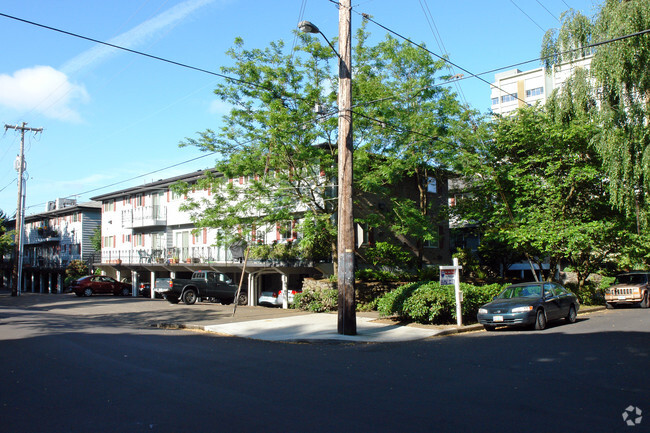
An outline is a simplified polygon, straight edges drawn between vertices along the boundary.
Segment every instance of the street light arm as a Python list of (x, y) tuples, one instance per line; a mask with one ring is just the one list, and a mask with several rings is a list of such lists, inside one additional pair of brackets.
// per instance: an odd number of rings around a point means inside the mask
[(340, 60), (342, 60), (339, 54), (327, 37), (320, 30), (317, 26), (309, 21), (302, 21), (297, 25), (301, 32), (305, 33), (320, 34), (326, 41), (330, 47)]

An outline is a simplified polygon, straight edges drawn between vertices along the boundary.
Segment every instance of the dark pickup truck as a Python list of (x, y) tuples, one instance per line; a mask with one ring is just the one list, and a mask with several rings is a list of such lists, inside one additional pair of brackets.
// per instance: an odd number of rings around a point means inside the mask
[[(199, 300), (217, 301), (223, 304), (229, 304), (233, 302), (237, 292), (238, 288), (225, 274), (211, 271), (195, 271), (190, 279), (156, 279), (155, 292), (162, 294), (165, 299), (169, 302), (175, 304), (182, 300), (186, 304), (190, 305), (195, 303)], [(238, 301), (238, 305), (246, 305), (248, 300), (246, 291), (242, 291), (239, 296)]]

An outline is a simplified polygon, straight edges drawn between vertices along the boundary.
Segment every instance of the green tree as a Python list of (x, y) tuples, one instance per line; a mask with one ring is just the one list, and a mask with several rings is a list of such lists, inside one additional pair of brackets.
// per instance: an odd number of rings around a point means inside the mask
[(6, 216), (4, 212), (0, 211), (0, 258), (6, 254), (12, 251), (14, 243), (13, 231), (8, 228), (6, 222)]
[(493, 139), (485, 144), (479, 164), (467, 168), (476, 175), (472, 187), (472, 196), (459, 210), (464, 211), (462, 217), (489, 224), (494, 230), (484, 232), (496, 239), (504, 240), (513, 250), (525, 253), (539, 264), (548, 259), (553, 272), (555, 265), (562, 263), (572, 266), (577, 272), (580, 285), (613, 254), (619, 252), (628, 238), (628, 221), (609, 204), (606, 178), (601, 168), (601, 160), (591, 141), (598, 131), (578, 96), (569, 98), (566, 94), (553, 96), (544, 110), (533, 107), (522, 109), (510, 117), (498, 119), (493, 126)]
[[(255, 229), (295, 217), (296, 208), (305, 217), (304, 236), (299, 245), (321, 252), (323, 243), (328, 242), (332, 256), (336, 252), (335, 231), (331, 221), (337, 207), (332, 180), (336, 178), (337, 123), (335, 113), (337, 78), (331, 74), (336, 56), (329, 47), (310, 35), (300, 35), (300, 42), (292, 53), (287, 53), (283, 42), (276, 42), (264, 49), (245, 49), (241, 39), (236, 40), (234, 48), (228, 51), (234, 62), (234, 66), (223, 68), (223, 72), (238, 79), (218, 85), (215, 93), (232, 108), (222, 121), (224, 125), (219, 131), (207, 130), (195, 138), (187, 138), (182, 145), (191, 145), (221, 155), (216, 167), (223, 177), (208, 176), (198, 187), (211, 188), (211, 200), (186, 203), (184, 209), (191, 212), (197, 226), (222, 228), (220, 242), (231, 243), (233, 235), (247, 238)], [(437, 236), (436, 216), (429, 213), (434, 204), (426, 203), (426, 189), (429, 177), (441, 177), (445, 165), (440, 163), (441, 156), (449, 153), (453, 142), (439, 143), (438, 138), (449, 135), (449, 119), (456, 117), (460, 107), (452, 94), (435, 85), (443, 62), (433, 60), (425, 51), (389, 38), (373, 47), (367, 47), (368, 36), (363, 28), (357, 33), (353, 79), (355, 150), (355, 205), (361, 205), (358, 193), (369, 193), (392, 205), (387, 215), (374, 213), (358, 217), (356, 221), (373, 227), (383, 223), (401, 234), (414, 236), (423, 242)], [(417, 200), (401, 201), (393, 199), (388, 185), (395, 185), (407, 176), (417, 176), (421, 194)], [(328, 107), (325, 115), (314, 112), (314, 105)], [(246, 176), (246, 187), (240, 187), (238, 180)], [(179, 192), (189, 186), (178, 185)]]
[[(440, 84), (450, 77), (445, 71), (445, 61), (434, 57), (423, 49), (389, 36), (372, 47), (367, 44), (368, 35), (362, 25), (357, 34), (358, 44), (354, 51), (355, 77), (354, 75), (355, 125), (361, 122), (363, 134), (357, 148), (365, 151), (356, 160), (355, 185), (359, 190), (384, 197), (385, 202), (390, 203), (390, 212), (383, 215), (369, 215), (358, 220), (370, 226), (380, 223), (390, 227), (392, 232), (417, 240), (418, 266), (422, 266), (424, 242), (438, 240), (438, 224), (446, 224), (448, 217), (440, 202), (430, 203), (427, 190), (433, 180), (441, 188), (457, 154), (455, 133), (467, 113), (451, 90)], [(415, 178), (418, 190), (414, 198), (393, 194), (389, 187), (410, 178)]]
[[(599, 102), (598, 107), (600, 131), (593, 139), (603, 160), (607, 176), (611, 202), (618, 208), (637, 218), (637, 235), (648, 225), (648, 194), (650, 190), (650, 137), (647, 133), (647, 126), (650, 119), (650, 77), (647, 72), (650, 68), (650, 35), (646, 34), (599, 45), (595, 48), (591, 69), (591, 76), (595, 81)], [(563, 14), (560, 32), (549, 31), (545, 37), (542, 50), (542, 54), (553, 54), (548, 60), (548, 66), (571, 60), (589, 53), (584, 47), (592, 41), (602, 42), (650, 29), (650, 0), (605, 0), (593, 21), (573, 11)], [(567, 52), (566, 49), (577, 49), (576, 51)]]
[(90, 240), (94, 251), (101, 251), (101, 229), (102, 228), (99, 227), (95, 228), (92, 235), (91, 236)]

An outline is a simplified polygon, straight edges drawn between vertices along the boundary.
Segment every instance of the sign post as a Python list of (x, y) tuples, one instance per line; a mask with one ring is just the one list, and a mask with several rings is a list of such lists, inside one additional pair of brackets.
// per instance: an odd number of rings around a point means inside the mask
[(463, 267), (458, 265), (458, 258), (453, 258), (453, 266), (440, 266), (440, 285), (454, 285), (455, 289), (456, 314), (457, 318), (457, 325), (462, 327), (462, 310), (461, 306), (462, 300), (462, 293), (460, 290), (460, 271)]

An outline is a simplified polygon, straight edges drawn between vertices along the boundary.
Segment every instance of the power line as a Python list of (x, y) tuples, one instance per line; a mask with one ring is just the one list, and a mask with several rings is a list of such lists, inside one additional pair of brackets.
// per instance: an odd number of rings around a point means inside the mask
[(271, 92), (277, 92), (276, 90), (267, 88), (261, 85), (205, 69), (146, 53), (103, 41), (53, 27), (31, 21), (6, 14), (0, 12), (0, 16), (28, 24), (74, 37), (89, 41), (149, 58), (178, 66), (189, 69), (201, 72), (243, 84), (263, 90)]
[(513, 1), (515, 0), (510, 0), (511, 3), (523, 14), (532, 22), (543, 32), (545, 32), (545, 30), (534, 20), (520, 7)]
[[(507, 94), (509, 93), (482, 78), (480, 76), (506, 69), (537, 61), (540, 61), (555, 57), (562, 54), (566, 54), (600, 46), (643, 35), (650, 33), (649, 29), (594, 43), (588, 44), (584, 46), (545, 56), (494, 69), (476, 74), (471, 72), (449, 60), (429, 50), (425, 47), (412, 41), (411, 39), (407, 38), (374, 20), (368, 14), (356, 12), (365, 19), (371, 22), (389, 32), (401, 38), (415, 46), (450, 64), (467, 73), (472, 77), (476, 78), (494, 88), (498, 89)], [(458, 81), (470, 78), (471, 77), (459, 77)], [(515, 96), (515, 98), (529, 105), (527, 102)]]
[[(506, 91), (464, 68), (458, 65), (450, 60), (431, 51), (422, 45), (416, 43), (410, 39), (404, 36), (381, 24), (371, 18), (370, 15), (363, 13), (359, 13), (363, 18), (371, 22), (389, 32), (410, 43), (415, 46), (424, 50), (430, 54), (446, 62), (455, 67), (487, 84), (492, 88), (495, 88), (507, 94), (511, 94)], [(513, 94), (514, 98), (519, 100), (527, 105), (531, 105), (526, 102), (527, 101), (521, 99), (515, 94)]]
[(536, 0), (538, 4), (550, 14), (553, 18), (559, 22), (561, 21), (543, 4), (538, 0)]

